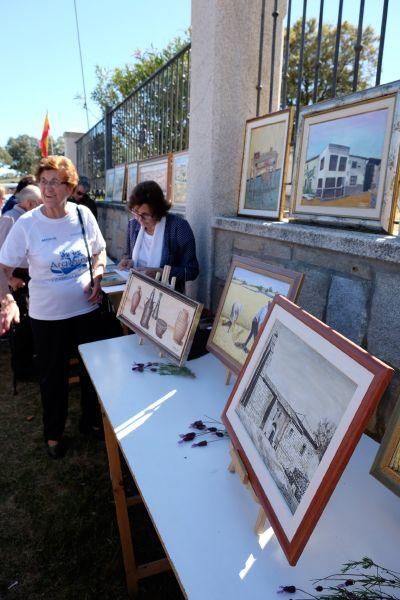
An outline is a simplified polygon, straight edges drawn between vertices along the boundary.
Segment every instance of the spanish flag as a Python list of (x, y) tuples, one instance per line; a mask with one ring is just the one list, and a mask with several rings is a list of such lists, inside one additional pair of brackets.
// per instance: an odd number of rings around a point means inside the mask
[(50, 125), (48, 117), (48, 113), (47, 112), (45, 118), (44, 122), (42, 135), (40, 140), (39, 145), (41, 152), (42, 157), (45, 158), (48, 156), (49, 133), (50, 129)]

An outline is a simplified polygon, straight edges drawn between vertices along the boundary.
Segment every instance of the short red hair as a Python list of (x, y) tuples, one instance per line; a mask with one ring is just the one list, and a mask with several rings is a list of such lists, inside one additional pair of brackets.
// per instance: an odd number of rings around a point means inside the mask
[(39, 180), (41, 175), (44, 170), (53, 170), (58, 171), (63, 179), (63, 182), (69, 184), (74, 188), (77, 186), (79, 178), (75, 167), (71, 160), (65, 156), (53, 155), (46, 158), (42, 158), (39, 164), (36, 174), (37, 179)]

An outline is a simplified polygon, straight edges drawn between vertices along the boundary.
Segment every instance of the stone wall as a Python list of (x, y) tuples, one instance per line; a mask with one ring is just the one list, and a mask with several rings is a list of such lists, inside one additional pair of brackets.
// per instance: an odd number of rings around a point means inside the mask
[(364, 233), (290, 223), (277, 223), (225, 217), (216, 217), (214, 224), (214, 263), (212, 293), (212, 303), (215, 311), (224, 284), (232, 255), (251, 257), (272, 265), (280, 266), (304, 273), (304, 281), (297, 303), (301, 307), (394, 368), (396, 373), (376, 413), (370, 423), (369, 430), (376, 438), (380, 439), (400, 392), (400, 349), (397, 319), (400, 312), (400, 239), (396, 237)]

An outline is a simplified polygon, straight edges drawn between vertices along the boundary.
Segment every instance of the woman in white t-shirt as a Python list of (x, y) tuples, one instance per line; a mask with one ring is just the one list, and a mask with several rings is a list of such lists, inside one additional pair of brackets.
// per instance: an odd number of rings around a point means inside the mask
[[(106, 260), (105, 241), (91, 212), (85, 207), (79, 207), (67, 201), (78, 182), (78, 175), (72, 162), (64, 156), (51, 156), (40, 161), (37, 176), (43, 201), (41, 206), (20, 217), (10, 232), (0, 252), (0, 290), (1, 294), (0, 335), (7, 331), (13, 321), (19, 322), (18, 309), (11, 294), (7, 293), (7, 282), (14, 268), (25, 258), (28, 262), (30, 279), (29, 286), (30, 298), (29, 313), (39, 365), (41, 394), (43, 410), (44, 435), (48, 453), (53, 458), (63, 457), (65, 450), (61, 441), (68, 412), (68, 366), (71, 353), (80, 344), (95, 340), (100, 326), (98, 304), (101, 298), (100, 284)], [(82, 364), (81, 382), (82, 408), (80, 430), (85, 433), (98, 430), (101, 424), (95, 391)], [(84, 234), (92, 260), (93, 285), (91, 281), (88, 257)]]

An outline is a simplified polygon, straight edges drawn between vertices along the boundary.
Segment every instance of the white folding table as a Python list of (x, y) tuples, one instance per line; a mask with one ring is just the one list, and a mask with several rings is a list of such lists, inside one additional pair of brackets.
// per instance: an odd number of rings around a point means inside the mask
[(290, 567), (271, 529), (258, 537), (253, 531), (259, 508), (237, 475), (228, 472), (229, 444), (226, 438), (201, 448), (192, 448), (190, 443), (178, 444), (179, 434), (189, 431), (188, 425), (197, 419), (219, 418), (232, 386), (225, 385), (225, 368), (210, 354), (186, 364), (196, 375), (195, 379), (173, 376), (164, 376), (150, 372), (138, 373), (131, 370), (133, 362), (160, 361), (156, 349), (148, 342), (140, 346), (136, 335), (80, 345), (80, 353), (97, 391), (104, 413), (107, 449), (129, 592), (136, 593), (138, 579), (169, 568), (167, 559), (140, 567), (135, 562), (126, 506), (137, 500), (125, 501), (118, 451), (120, 447), (183, 591), (190, 600), (236, 599), (269, 600), (283, 597), (275, 595), (279, 586), (291, 584), (312, 591), (312, 579), (339, 572), (342, 563), (367, 556), (388, 568), (399, 570), (398, 547), (400, 536), (400, 500), (368, 473), (379, 445), (365, 435), (361, 439), (296, 566)]

